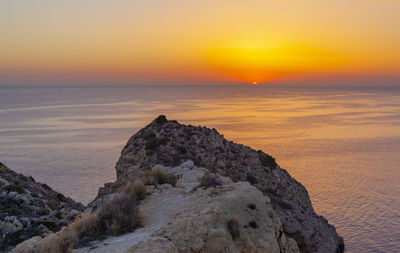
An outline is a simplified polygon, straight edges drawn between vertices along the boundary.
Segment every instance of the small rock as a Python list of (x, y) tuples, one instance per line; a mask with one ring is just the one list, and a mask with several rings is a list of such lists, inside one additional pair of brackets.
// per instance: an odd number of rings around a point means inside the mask
[(179, 165), (181, 166), (179, 167), (191, 169), (194, 167), (194, 164), (192, 160), (187, 160), (187, 161)]

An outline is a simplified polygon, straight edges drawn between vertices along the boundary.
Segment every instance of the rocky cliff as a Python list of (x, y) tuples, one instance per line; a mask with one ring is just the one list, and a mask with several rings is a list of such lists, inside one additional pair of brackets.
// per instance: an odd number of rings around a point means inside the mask
[(44, 236), (70, 223), (76, 215), (80, 213), (84, 208), (81, 204), (76, 202), (53, 190), (45, 184), (37, 183), (32, 177), (28, 177), (17, 173), (7, 168), (4, 164), (0, 163), (0, 252), (7, 250), (19, 243), (34, 236)]
[(328, 223), (326, 219), (316, 214), (312, 206), (307, 190), (276, 163), (275, 159), (261, 151), (254, 150), (249, 147), (226, 140), (217, 130), (198, 126), (183, 125), (173, 120), (167, 120), (165, 116), (159, 116), (158, 118), (132, 136), (122, 151), (121, 156), (116, 166), (117, 180), (113, 183), (109, 183), (99, 190), (98, 200), (105, 195), (120, 191), (129, 183), (133, 181), (145, 171), (150, 169), (157, 164), (172, 167), (176, 166), (188, 160), (192, 160), (196, 166), (207, 168), (211, 171), (230, 178), (235, 182), (247, 181), (253, 185), (271, 200), (271, 204), (283, 226), (284, 234), (294, 239), (302, 252), (344, 252), (343, 238), (338, 235), (334, 227)]
[[(144, 226), (131, 233), (117, 237), (110, 237), (104, 240), (95, 242), (85, 248), (76, 249), (75, 252), (82, 253), (89, 252), (94, 253), (117, 252), (153, 253), (204, 252), (238, 253), (243, 252), (295, 253), (299, 251), (296, 243), (293, 239), (286, 237), (279, 219), (272, 207), (270, 198), (264, 195), (258, 190), (247, 182), (241, 182), (233, 183), (230, 179), (214, 175), (214, 183), (201, 185), (198, 179), (203, 177), (208, 170), (194, 166), (191, 160), (173, 168), (156, 165), (157, 169), (176, 175), (179, 179), (175, 186), (164, 184), (149, 188), (149, 194), (138, 207), (144, 219)], [(20, 245), (18, 249), (26, 249), (26, 245)]]

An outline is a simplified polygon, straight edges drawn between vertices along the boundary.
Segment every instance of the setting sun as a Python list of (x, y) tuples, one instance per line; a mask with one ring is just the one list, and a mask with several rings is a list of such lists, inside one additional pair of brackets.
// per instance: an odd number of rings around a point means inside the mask
[(254, 85), (257, 85), (259, 83), (255, 81), (251, 83)]
[[(24, 5), (17, 1), (1, 1), (0, 6), (0, 28), (3, 36), (0, 45), (0, 83), (19, 83), (32, 82), (65, 83), (97, 80), (138, 84), (149, 83), (212, 83), (216, 82), (231, 83), (252, 83), (252, 79), (260, 83), (283, 82), (301, 82), (305, 80), (320, 80), (329, 81), (338, 79), (364, 81), (373, 76), (389, 77), (393, 80), (400, 80), (400, 53), (398, 47), (400, 40), (398, 12), (400, 5), (398, 1), (352, 1), (342, 4), (337, 1), (313, 1), (305, 5), (302, 1), (253, 1), (249, 4), (241, 1), (157, 1), (157, 4), (144, 1), (127, 1), (117, 0), (111, 4), (106, 1), (72, 1), (60, 0), (47, 2), (40, 6), (28, 0)], [(195, 16), (191, 10), (196, 10)]]

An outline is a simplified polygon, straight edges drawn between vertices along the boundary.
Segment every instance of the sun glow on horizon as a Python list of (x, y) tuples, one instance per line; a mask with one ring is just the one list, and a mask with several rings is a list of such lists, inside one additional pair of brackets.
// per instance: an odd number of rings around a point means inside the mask
[(300, 1), (251, 1), (247, 2), (222, 0), (217, 2), (209, 0), (185, 2), (174, 0), (159, 1), (156, 5), (145, 1), (74, 1), (60, 0), (47, 2), (40, 5), (28, 2), (22, 7), (19, 1), (5, 1), (0, 3), (0, 31), (3, 35), (0, 45), (0, 82), (12, 82), (16, 80), (58, 80), (118, 80), (135, 83), (183, 82), (227, 82), (260, 83), (308, 80), (358, 79), (365, 80), (372, 76), (388, 76), (400, 79), (400, 40), (398, 12), (400, 8), (400, 1), (385, 1), (385, 5), (377, 1), (367, 1), (343, 0), (323, 2), (313, 0), (306, 5)]

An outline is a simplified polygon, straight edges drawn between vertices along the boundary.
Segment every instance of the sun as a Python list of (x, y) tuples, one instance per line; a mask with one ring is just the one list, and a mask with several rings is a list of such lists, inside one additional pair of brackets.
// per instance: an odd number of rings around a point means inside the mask
[(257, 81), (253, 81), (252, 83), (253, 85), (257, 85), (259, 83)]

